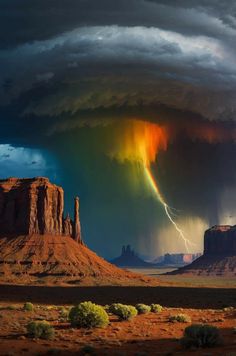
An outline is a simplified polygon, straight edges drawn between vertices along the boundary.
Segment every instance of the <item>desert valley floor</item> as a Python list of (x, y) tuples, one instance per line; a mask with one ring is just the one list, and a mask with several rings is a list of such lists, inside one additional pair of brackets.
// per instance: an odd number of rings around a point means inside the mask
[[(236, 355), (236, 285), (230, 280), (222, 278), (194, 278), (191, 284), (191, 278), (171, 276), (159, 276), (161, 285), (156, 287), (111, 287), (107, 286), (99, 287), (34, 286), (10, 285), (0, 285), (0, 355), (89, 355), (134, 355), (138, 356), (161, 355), (174, 355), (213, 356), (217, 355), (230, 356)], [(66, 319), (61, 318), (61, 306), (68, 308), (76, 303), (89, 300), (102, 305), (118, 302), (127, 304), (146, 303), (160, 303), (164, 308), (162, 312), (156, 314), (152, 313), (137, 316), (129, 321), (120, 321), (114, 316), (109, 316), (110, 322), (106, 329), (80, 329), (72, 328)], [(170, 323), (168, 319), (170, 315), (174, 315), (180, 313), (187, 314), (191, 319), (193, 323), (199, 323), (215, 325), (219, 328), (222, 341), (222, 345), (208, 349), (197, 349), (193, 348), (187, 351), (182, 348), (179, 341), (188, 323)], [(33, 320), (47, 320), (55, 329), (55, 337), (54, 341), (27, 338), (26, 327), (28, 322)], [(23, 310), (23, 303), (31, 301), (34, 305), (34, 311), (28, 312)], [(211, 287), (203, 286), (209, 284)]]

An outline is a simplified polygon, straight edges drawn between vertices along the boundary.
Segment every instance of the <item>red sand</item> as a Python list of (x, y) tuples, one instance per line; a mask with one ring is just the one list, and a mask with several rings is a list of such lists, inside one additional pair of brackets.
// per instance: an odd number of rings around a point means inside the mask
[[(104, 329), (91, 329), (93, 330), (71, 328), (69, 323), (60, 319), (60, 313), (58, 309), (51, 306), (37, 306), (33, 312), (26, 312), (22, 310), (22, 305), (18, 305), (16, 310), (12, 310), (4, 309), (0, 310), (1, 323), (0, 324), (0, 355), (47, 355), (51, 354), (68, 355), (82, 355), (81, 351), (83, 347), (89, 345), (93, 347), (96, 355), (124, 355), (128, 356), (171, 355), (212, 355), (233, 355), (236, 348), (235, 343), (235, 335), (232, 328), (235, 327), (235, 309), (225, 310), (219, 310), (207, 309), (203, 310), (185, 309), (175, 309), (167, 308), (162, 312), (158, 314), (139, 315), (132, 320), (121, 322), (114, 316), (110, 316), (110, 325)], [(169, 323), (168, 316), (183, 313), (189, 315), (194, 323), (208, 323), (218, 327), (223, 341), (223, 345), (211, 349), (183, 350), (179, 341), (183, 334), (184, 329), (190, 323)], [(55, 340), (52, 341), (27, 338), (25, 327), (29, 321), (46, 319), (54, 326), (56, 331)], [(10, 304), (6, 304), (2, 307), (6, 307)]]
[(31, 236), (21, 236), (14, 238), (0, 238), (0, 279), (1, 283), (34, 284), (40, 283), (53, 284), (63, 284), (92, 285), (158, 285), (158, 279), (149, 277), (122, 270), (109, 263), (97, 255), (85, 246), (77, 243), (70, 237), (50, 235), (33, 235)]

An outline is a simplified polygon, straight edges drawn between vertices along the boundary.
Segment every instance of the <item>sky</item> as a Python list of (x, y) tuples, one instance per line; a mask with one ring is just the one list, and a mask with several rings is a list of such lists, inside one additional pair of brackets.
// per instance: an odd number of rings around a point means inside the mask
[(79, 194), (81, 202), (81, 221), (83, 237), (87, 245), (104, 257), (111, 258), (119, 254), (122, 244), (131, 244), (143, 257), (154, 258), (166, 252), (198, 252), (202, 250), (204, 232), (209, 226), (217, 224), (235, 224), (236, 176), (236, 147), (235, 143), (236, 131), (236, 66), (236, 4), (234, 0), (152, 0), (119, 0), (33, 0), (1, 0), (0, 8), (0, 177), (17, 176), (48, 176), (52, 182), (64, 186), (66, 210), (72, 212), (73, 197)]

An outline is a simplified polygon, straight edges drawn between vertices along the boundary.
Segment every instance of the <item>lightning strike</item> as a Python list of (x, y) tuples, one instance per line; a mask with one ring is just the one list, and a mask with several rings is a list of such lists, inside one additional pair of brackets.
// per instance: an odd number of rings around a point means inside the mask
[(189, 252), (189, 246), (193, 246), (194, 244), (186, 238), (183, 232), (174, 219), (170, 206), (166, 203), (160, 191), (157, 183), (151, 171), (151, 163), (155, 162), (159, 150), (166, 150), (168, 141), (168, 131), (164, 128), (154, 123), (133, 119), (135, 120), (126, 120), (125, 127), (121, 126), (122, 133), (118, 136), (123, 138), (110, 153), (110, 156), (115, 158), (122, 162), (126, 160), (133, 162), (138, 162), (141, 167), (144, 171), (147, 181), (155, 194), (156, 197), (162, 205), (166, 215), (170, 222), (173, 226), (184, 243), (187, 251)]
[(161, 194), (157, 184), (155, 180), (149, 167), (145, 167), (145, 172), (148, 179), (152, 188), (156, 195), (159, 201), (163, 206), (166, 214), (168, 218), (178, 233), (180, 238), (183, 240), (186, 248), (187, 252), (189, 252), (189, 247), (187, 246), (194, 246), (194, 244), (185, 237), (184, 233), (178, 225), (174, 220), (172, 216), (171, 209), (165, 201)]

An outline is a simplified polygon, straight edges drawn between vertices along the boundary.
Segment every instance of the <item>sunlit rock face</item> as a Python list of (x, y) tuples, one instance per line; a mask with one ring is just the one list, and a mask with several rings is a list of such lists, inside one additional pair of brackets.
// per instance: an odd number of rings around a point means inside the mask
[(1, 235), (29, 235), (34, 234), (71, 235), (77, 242), (81, 242), (79, 215), (79, 199), (75, 198), (75, 218), (73, 222), (68, 215), (64, 220), (64, 192), (62, 188), (50, 182), (48, 178), (40, 177), (27, 179), (11, 178), (4, 180), (0, 180), (0, 223)]
[(158, 285), (158, 279), (134, 274), (130, 272), (121, 270), (110, 264), (87, 248), (82, 241), (79, 216), (79, 197), (74, 198), (74, 219), (72, 220), (68, 214), (64, 219), (64, 192), (62, 188), (50, 182), (48, 178), (39, 177), (35, 178), (11, 178), (0, 180), (0, 282), (17, 283), (23, 284), (34, 283), (60, 284), (65, 283), (75, 284), (79, 282), (85, 285), (133, 285)]
[(206, 231), (204, 237), (204, 255), (227, 255), (229, 256), (236, 255), (236, 226), (224, 225), (215, 225)]
[(43, 234), (47, 233), (54, 234), (61, 234), (63, 230), (63, 210), (64, 200), (62, 188), (56, 186), (50, 183), (47, 178), (24, 179), (12, 178), (0, 181), (0, 220), (1, 232), (5, 234), (29, 234), (36, 233)]

